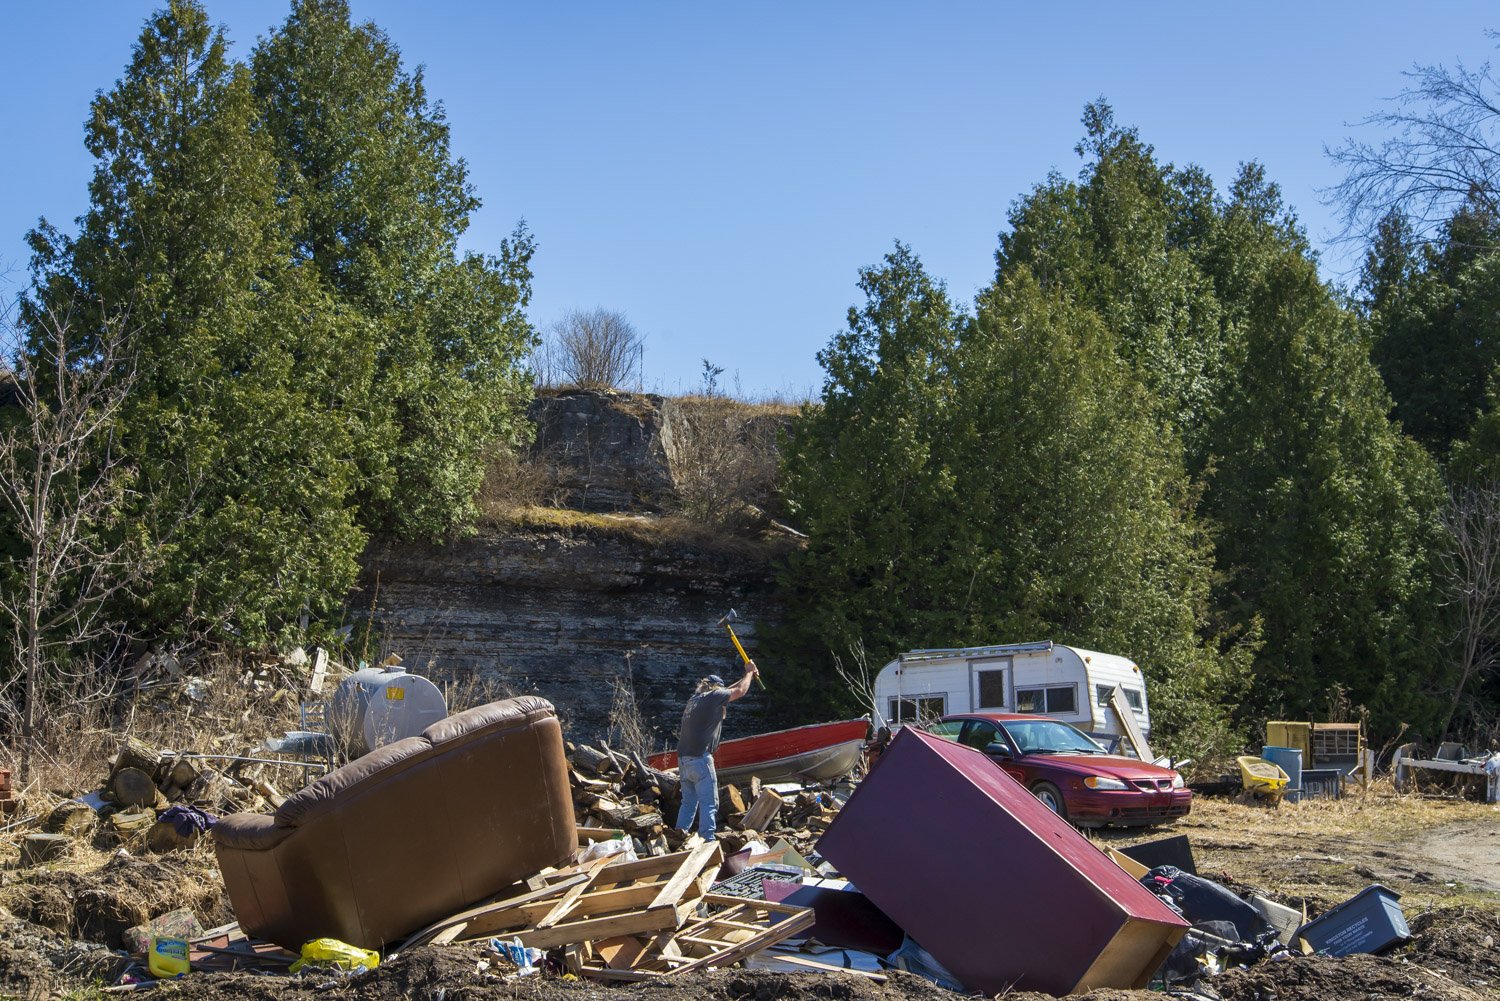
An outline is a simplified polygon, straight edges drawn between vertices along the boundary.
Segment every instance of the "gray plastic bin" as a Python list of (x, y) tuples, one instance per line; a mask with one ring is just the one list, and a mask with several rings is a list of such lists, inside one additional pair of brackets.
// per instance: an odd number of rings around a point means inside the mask
[(1338, 956), (1360, 953), (1378, 953), (1412, 937), (1399, 902), (1399, 894), (1379, 884), (1373, 884), (1350, 899), (1303, 926), (1298, 933), (1317, 953)]

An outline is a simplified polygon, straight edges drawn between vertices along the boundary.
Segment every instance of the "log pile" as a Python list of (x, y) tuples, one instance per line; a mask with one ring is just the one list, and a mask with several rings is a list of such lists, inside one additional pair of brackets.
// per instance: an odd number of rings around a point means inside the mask
[(0, 769), (0, 817), (4, 817), (16, 812), (19, 802), (15, 795), (12, 785), (12, 772), (7, 769)]
[(624, 837), (631, 839), (636, 854), (661, 856), (682, 845), (683, 837), (670, 828), (680, 803), (680, 790), (677, 775), (652, 768), (640, 755), (620, 752), (603, 745), (597, 747), (569, 742), (567, 746), (576, 821), (582, 841), (601, 841)]
[(130, 736), (122, 741), (99, 788), (90, 796), (63, 801), (40, 819), (43, 834), (23, 842), (23, 864), (35, 864), (63, 857), (74, 842), (93, 842), (99, 847), (122, 847), (159, 853), (193, 846), (200, 838), (196, 831), (183, 835), (172, 823), (159, 819), (162, 813), (175, 805), (190, 806), (216, 816), (239, 811), (270, 812), (284, 799), (264, 774), (265, 764), (231, 760), (223, 770), (188, 754), (163, 751)]
[[(652, 768), (639, 754), (617, 751), (606, 745), (567, 744), (576, 819), (582, 841), (599, 841), (622, 837), (631, 837), (637, 855), (660, 855), (680, 847), (687, 834), (673, 828), (682, 799), (677, 774)], [(742, 786), (731, 783), (721, 786), (719, 798), (719, 838), (728, 854), (741, 850), (751, 839), (783, 838), (800, 851), (809, 851), (837, 813), (840, 801), (833, 795), (836, 784), (801, 787), (793, 791), (779, 784), (777, 789), (764, 788), (757, 778)]]

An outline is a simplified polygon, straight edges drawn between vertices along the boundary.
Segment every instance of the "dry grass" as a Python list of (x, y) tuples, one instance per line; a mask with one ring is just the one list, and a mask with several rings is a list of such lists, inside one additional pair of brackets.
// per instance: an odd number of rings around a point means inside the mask
[(764, 417), (793, 417), (799, 413), (804, 403), (784, 396), (776, 396), (755, 400), (745, 400), (729, 397), (689, 393), (670, 397), (677, 403), (686, 405), (715, 406), (726, 404), (732, 405), (747, 418)]
[[(64, 800), (99, 789), (124, 738), (133, 737), (160, 749), (215, 754), (243, 754), (265, 738), (299, 728), (299, 680), (278, 666), (270, 669), (267, 678), (259, 678), (260, 659), (207, 655), (184, 665), (181, 679), (152, 684), (108, 702), (100, 700), (54, 704), (46, 714), (31, 778), (24, 789), (18, 789), (24, 812), (16, 818), (43, 815)], [(266, 776), (284, 790), (297, 788), (306, 780), (303, 770), (285, 766)], [(0, 767), (16, 768), (18, 747), (0, 747)]]
[[(9, 874), (0, 889), (0, 906), (18, 917), (71, 937), (118, 945), (120, 932), (177, 908), (190, 908), (204, 928), (232, 920), (219, 870), (207, 838), (196, 847), (154, 857), (138, 846), (126, 845), (127, 855), (115, 848), (77, 843), (68, 858)], [(0, 842), (0, 852), (11, 852), (12, 846)]]
[(1189, 816), (1164, 829), (1097, 832), (1090, 835), (1098, 841), (1122, 846), (1186, 833), (1192, 845), (1200, 874), (1260, 890), (1273, 898), (1297, 905), (1307, 901), (1315, 912), (1346, 899), (1375, 881), (1401, 892), (1409, 917), (1425, 909), (1477, 906), (1500, 912), (1500, 896), (1465, 888), (1462, 877), (1447, 870), (1442, 859), (1431, 856), (1426, 840), (1439, 830), (1457, 825), (1493, 824), (1500, 820), (1496, 806), (1455, 798), (1396, 794), (1386, 778), (1366, 790), (1352, 789), (1342, 800), (1311, 800), (1272, 807), (1247, 805), (1226, 799), (1198, 797)]
[(612, 678), (612, 703), (607, 723), (607, 740), (611, 748), (638, 755), (643, 759), (649, 757), (656, 749), (655, 731), (650, 727), (639, 707), (632, 681), (628, 674)]
[(655, 545), (677, 545), (711, 554), (754, 560), (767, 560), (790, 551), (797, 543), (777, 533), (753, 538), (738, 535), (682, 517), (588, 512), (538, 505), (487, 511), (487, 524), (493, 529), (504, 531), (555, 531), (578, 537), (611, 539)]

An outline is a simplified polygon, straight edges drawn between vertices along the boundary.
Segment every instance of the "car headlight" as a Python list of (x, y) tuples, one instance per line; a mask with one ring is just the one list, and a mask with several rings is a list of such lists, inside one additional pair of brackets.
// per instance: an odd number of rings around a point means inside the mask
[(1171, 787), (1174, 789), (1180, 789), (1185, 788), (1185, 781), (1180, 773), (1173, 772), (1172, 776)]
[(1125, 790), (1129, 788), (1124, 781), (1113, 778), (1102, 776), (1088, 776), (1083, 781), (1085, 786), (1091, 789), (1102, 790)]

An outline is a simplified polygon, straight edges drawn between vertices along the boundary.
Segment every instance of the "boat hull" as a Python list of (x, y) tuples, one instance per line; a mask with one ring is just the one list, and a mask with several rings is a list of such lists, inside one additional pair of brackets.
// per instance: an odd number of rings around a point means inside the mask
[[(860, 759), (868, 731), (868, 720), (862, 719), (813, 725), (722, 742), (713, 756), (720, 781), (742, 781), (754, 776), (765, 782), (790, 781), (825, 781), (838, 778), (850, 772)], [(674, 751), (650, 757), (650, 765), (664, 770), (677, 767), (677, 756)]]

